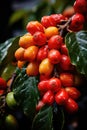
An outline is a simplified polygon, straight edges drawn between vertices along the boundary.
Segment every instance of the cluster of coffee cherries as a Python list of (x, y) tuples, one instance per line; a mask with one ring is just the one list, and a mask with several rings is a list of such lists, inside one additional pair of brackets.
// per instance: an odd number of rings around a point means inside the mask
[[(26, 65), (27, 63), (26, 70), (26, 74), (29, 76), (35, 76), (39, 75), (39, 81), (38, 86), (37, 86), (40, 93), (41, 98), (36, 107), (37, 110), (41, 110), (40, 109), (44, 104), (53, 105), (55, 101), (58, 105), (63, 106), (69, 113), (76, 112), (78, 109), (78, 105), (77, 101), (81, 93), (80, 92), (77, 88), (80, 82), (80, 78), (76, 73), (76, 68), (71, 63), (70, 58), (68, 54), (68, 50), (65, 43), (64, 42), (64, 38), (61, 34), (62, 28), (76, 32), (82, 30), (84, 23), (85, 19), (83, 14), (77, 11), (75, 14), (75, 10), (72, 11), (67, 13), (63, 12), (63, 14), (52, 14), (48, 16), (44, 16), (42, 17), (40, 22), (38, 21), (30, 21), (26, 26), (27, 33), (20, 37), (19, 42), (19, 47), (16, 51), (15, 53), (15, 57), (17, 61), (17, 66), (21, 69), (25, 63)], [(77, 2), (81, 0), (76, 0), (76, 3), (74, 4), (74, 8), (78, 9)]]

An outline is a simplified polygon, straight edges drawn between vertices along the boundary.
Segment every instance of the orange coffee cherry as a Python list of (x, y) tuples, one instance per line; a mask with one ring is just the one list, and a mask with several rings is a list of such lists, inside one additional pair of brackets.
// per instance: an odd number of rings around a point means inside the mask
[(49, 38), (55, 35), (58, 35), (59, 34), (58, 29), (57, 27), (51, 26), (45, 29), (45, 34), (47, 38)]
[(32, 35), (27, 35), (29, 34), (22, 36), (21, 38), (20, 36), (19, 44), (20, 46), (26, 49), (27, 48), (33, 45), (35, 45), (35, 42)]
[(20, 68), (21, 69), (26, 62), (24, 61), (17, 61), (17, 65), (19, 69)]
[(24, 59), (24, 55), (25, 49), (21, 47), (19, 47), (15, 52), (15, 56), (16, 60), (18, 60), (23, 61)]
[(27, 75), (31, 76), (35, 76), (38, 75), (39, 71), (39, 66), (38, 62), (30, 62), (27, 67), (26, 70)]
[(30, 61), (30, 62), (35, 60), (36, 57), (38, 52), (38, 47), (36, 46), (31, 46), (26, 49), (25, 50), (24, 54), (24, 58), (26, 61)]
[(46, 58), (43, 60), (42, 61), (39, 66), (39, 73), (42, 74), (47, 75), (51, 75), (51, 74), (53, 70), (53, 65), (48, 58)]

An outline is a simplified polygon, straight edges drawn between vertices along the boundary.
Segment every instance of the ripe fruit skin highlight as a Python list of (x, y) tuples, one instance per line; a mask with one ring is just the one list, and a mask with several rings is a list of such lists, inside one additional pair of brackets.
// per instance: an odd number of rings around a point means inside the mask
[(67, 112), (70, 113), (74, 113), (78, 111), (78, 105), (76, 101), (75, 101), (71, 98), (69, 98), (66, 102), (64, 106)]
[(16, 50), (15, 55), (16, 60), (18, 60), (23, 61), (24, 59), (24, 55), (25, 49), (21, 47), (20, 47)]
[(69, 73), (64, 73), (64, 72), (60, 74), (60, 78), (61, 82), (64, 87), (72, 87), (74, 84), (74, 78), (73, 74)]
[(48, 81), (48, 85), (47, 83), (49, 89), (54, 93), (56, 93), (60, 90), (62, 86), (61, 87), (61, 83), (60, 79), (53, 77), (54, 78), (50, 78)]
[(36, 32), (35, 34), (34, 32), (33, 38), (35, 42), (35, 45), (41, 46), (45, 44), (46, 44), (46, 39), (47, 41), (46, 36), (44, 33), (40, 32)]
[(53, 70), (53, 65), (48, 58), (46, 58), (43, 60), (42, 61), (39, 66), (39, 73), (42, 74), (47, 75), (51, 75), (51, 74)]
[(61, 69), (66, 70), (70, 70), (71, 68), (71, 62), (69, 56), (68, 56), (64, 54), (62, 54), (61, 57), (60, 61), (60, 65)]
[(28, 47), (26, 50), (25, 48), (24, 57), (25, 60), (30, 62), (35, 60), (36, 57), (38, 52), (38, 47), (36, 46), (32, 46)]
[(48, 57), (51, 63), (54, 64), (58, 64), (60, 62), (61, 56), (60, 52), (59, 51), (55, 49), (51, 49), (48, 53)]
[(46, 28), (52, 26), (56, 26), (56, 23), (54, 18), (50, 16), (43, 16), (41, 19), (41, 24)]
[(19, 45), (19, 46), (25, 48), (25, 49), (29, 47), (30, 46), (36, 45), (35, 44), (35, 42), (32, 35), (25, 35), (21, 37), (20, 36)]
[(65, 89), (61, 88), (63, 89), (60, 89), (60, 92), (59, 90), (55, 96), (55, 99), (56, 103), (60, 105), (64, 105), (67, 100), (68, 100), (69, 96)]
[(38, 31), (43, 32), (44, 32), (44, 27), (40, 22), (36, 21), (32, 21), (28, 23), (26, 27), (26, 30), (32, 34), (32, 35), (36, 32)]
[(44, 93), (47, 91), (48, 91), (48, 80), (42, 80), (44, 81), (40, 81), (38, 84), (38, 90), (41, 91), (39, 92), (43, 94)]
[(68, 93), (71, 98), (75, 100), (76, 100), (80, 97), (81, 93), (80, 92), (77, 88), (73, 87), (66, 87), (65, 89)]
[(59, 35), (55, 35), (51, 37), (48, 41), (48, 45), (49, 49), (60, 49), (61, 46), (63, 42), (63, 38)]
[(51, 26), (45, 29), (45, 34), (47, 38), (48, 39), (53, 36), (56, 35), (60, 34), (59, 33), (58, 28), (54, 26)]
[(38, 75), (39, 71), (39, 66), (38, 62), (34, 61), (35, 62), (31, 62), (27, 65), (26, 70), (26, 74), (29, 76), (34, 76)]
[(45, 104), (52, 105), (54, 101), (54, 95), (52, 91), (48, 90), (43, 96), (42, 100)]
[(74, 3), (74, 7), (73, 5), (75, 12), (82, 13), (82, 14), (87, 12), (87, 1), (85, 0), (76, 0)]
[(80, 27), (83, 27), (83, 24), (85, 20), (84, 21), (84, 16), (82, 14), (78, 13), (77, 13), (73, 15), (72, 20), (70, 24), (70, 29), (74, 31), (78, 31), (81, 30)]
[(39, 48), (37, 56), (37, 59), (39, 62), (46, 58), (47, 58), (49, 50), (48, 47), (48, 45), (43, 45), (43, 46)]

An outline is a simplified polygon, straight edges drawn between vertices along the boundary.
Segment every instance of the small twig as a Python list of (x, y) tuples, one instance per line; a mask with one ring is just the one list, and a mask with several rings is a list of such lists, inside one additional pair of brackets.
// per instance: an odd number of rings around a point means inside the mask
[(72, 17), (70, 18), (66, 21), (65, 20), (65, 24), (56, 26), (59, 27), (61, 37), (62, 35), (63, 37), (64, 32), (69, 30), (67, 30), (67, 27), (69, 27), (69, 25), (72, 19)]
[(14, 73), (11, 78), (11, 82), (9, 87), (8, 88), (7, 92), (10, 92), (12, 90), (12, 86), (14, 81), (16, 77), (16, 74)]

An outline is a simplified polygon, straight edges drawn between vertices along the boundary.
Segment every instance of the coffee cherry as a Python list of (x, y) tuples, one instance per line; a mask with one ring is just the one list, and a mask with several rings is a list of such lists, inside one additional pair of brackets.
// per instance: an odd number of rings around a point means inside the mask
[(56, 23), (53, 17), (49, 16), (43, 16), (41, 19), (41, 24), (46, 28), (52, 26), (56, 26)]
[(18, 68), (20, 68), (21, 69), (24, 65), (26, 62), (24, 61), (19, 61), (18, 59), (17, 64)]
[(64, 87), (72, 87), (74, 84), (74, 78), (73, 74), (69, 73), (64, 73), (64, 72), (60, 74), (60, 78), (61, 82)]
[(55, 35), (58, 35), (59, 33), (58, 28), (54, 26), (51, 26), (45, 29), (45, 34), (47, 38), (48, 39)]
[(33, 36), (34, 42), (35, 40), (35, 45), (41, 46), (45, 44), (46, 44), (46, 39), (47, 41), (46, 36), (44, 33), (40, 32), (35, 32)]
[(82, 13), (86, 13), (87, 11), (87, 1), (85, 0), (76, 0), (74, 3), (73, 7), (74, 7), (75, 12)]
[(38, 84), (38, 89), (40, 92), (41, 93), (46, 93), (44, 92), (48, 91), (49, 87), (48, 89), (48, 81), (50, 80), (42, 80), (44, 81), (40, 81)]
[(6, 115), (5, 120), (5, 125), (7, 130), (17, 130), (19, 127), (17, 119), (11, 114), (7, 114), (9, 115)]
[(61, 47), (61, 53), (68, 56), (68, 50), (66, 46), (66, 44), (62, 44)]
[(36, 106), (36, 111), (38, 111), (45, 105), (42, 100), (39, 100), (38, 104)]
[(51, 16), (55, 21), (57, 26), (57, 24), (59, 24), (64, 20), (66, 20), (65, 16), (61, 14), (51, 14)]
[(61, 88), (61, 83), (60, 79), (54, 77), (48, 80), (48, 84), (46, 85), (48, 85), (48, 89), (50, 89), (53, 93), (57, 93)]
[(54, 65), (53, 67), (53, 65), (48, 58), (46, 58), (43, 60), (42, 61), (39, 66), (39, 72), (40, 74), (49, 75), (47, 76), (51, 75), (51, 74), (53, 70)]
[(43, 32), (44, 32), (44, 28), (42, 24), (40, 22), (36, 21), (30, 21), (32, 22), (28, 22), (28, 24), (26, 26), (26, 30), (32, 34), (33, 36), (34, 33), (38, 31)]
[(40, 61), (41, 61), (46, 58), (47, 58), (49, 50), (48, 47), (48, 45), (43, 45), (43, 46), (39, 48), (37, 56), (37, 60)]
[(55, 95), (55, 100), (58, 105), (64, 105), (67, 100), (68, 100), (69, 96), (66, 90), (62, 88), (61, 87), (60, 91), (58, 91)]
[(14, 109), (17, 105), (17, 103), (14, 97), (14, 94), (12, 90), (11, 92), (7, 93), (6, 98), (6, 102), (9, 108)]
[(72, 98), (68, 98), (70, 99), (66, 100), (66, 102), (64, 106), (67, 112), (70, 113), (74, 113), (78, 111), (78, 105), (76, 101), (75, 102)]
[(48, 90), (43, 96), (42, 100), (45, 104), (52, 105), (54, 101), (54, 95), (52, 91)]
[(71, 98), (75, 100), (76, 100), (80, 97), (81, 93), (80, 92), (77, 88), (73, 87), (66, 87), (65, 89), (68, 93)]
[(30, 62), (35, 60), (38, 52), (38, 47), (36, 46), (31, 46), (26, 49), (25, 48), (24, 57), (25, 60)]
[(60, 62), (61, 56), (60, 52), (59, 51), (55, 49), (51, 49), (48, 53), (48, 57), (50, 61), (52, 64), (56, 64)]
[(70, 70), (71, 68), (71, 62), (69, 56), (68, 56), (64, 54), (61, 55), (60, 64), (59, 62), (61, 69), (66, 70)]
[(34, 61), (32, 62), (30, 62), (26, 68), (26, 74), (29, 76), (34, 76), (38, 75), (39, 71), (39, 66), (38, 62)]
[(35, 42), (32, 35), (25, 35), (21, 37), (20, 36), (19, 42), (19, 46), (25, 48), (25, 49), (31, 46), (35, 45)]
[(55, 35), (51, 37), (48, 41), (48, 45), (49, 49), (60, 49), (61, 46), (63, 42), (63, 38), (59, 35)]
[(83, 24), (85, 20), (84, 21), (84, 16), (82, 14), (78, 13), (74, 14), (74, 16), (72, 18), (72, 20), (70, 24), (70, 29), (74, 31), (79, 31), (83, 28), (80, 27), (83, 27)]
[(19, 47), (15, 52), (15, 56), (16, 60), (18, 60), (23, 61), (24, 59), (24, 55), (25, 49), (21, 47)]
[(5, 80), (5, 78), (4, 80), (1, 76), (0, 79), (0, 90), (3, 90), (7, 88), (7, 84)]

